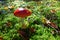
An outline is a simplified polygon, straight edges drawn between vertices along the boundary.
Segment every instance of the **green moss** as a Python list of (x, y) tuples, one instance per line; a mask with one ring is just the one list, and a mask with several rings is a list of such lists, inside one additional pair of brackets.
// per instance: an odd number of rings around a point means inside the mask
[[(54, 36), (51, 32), (52, 30), (56, 30), (55, 29), (44, 25), (42, 22), (42, 18), (46, 17), (48, 13), (49, 15), (50, 13), (51, 8), (52, 9), (56, 9), (56, 8), (60, 7), (59, 4), (60, 2), (56, 3), (52, 2), (54, 3), (54, 5), (49, 7), (45, 5), (42, 4), (46, 4), (44, 3), (46, 2), (42, 1), (43, 3), (39, 5), (38, 6), (36, 1), (25, 2), (27, 1), (24, 2), (22, 1), (15, 2), (17, 1), (13, 1), (12, 0), (11, 5), (14, 5), (14, 9), (12, 10), (8, 9), (5, 13), (4, 11), (3, 14), (0, 14), (0, 36), (4, 37), (3, 38), (3, 40), (23, 40), (23, 37), (19, 36), (19, 33), (17, 31), (22, 27), (21, 18), (15, 17), (13, 14), (14, 10), (19, 7), (22, 7), (27, 8), (31, 10), (32, 10), (32, 15), (27, 17), (26, 19), (25, 17), (24, 23), (26, 24), (27, 28), (31, 28), (29, 27), (33, 28), (31, 27), (35, 28), (35, 33), (33, 34), (32, 32), (31, 38), (30, 36), (29, 40), (60, 40), (60, 36), (57, 34), (60, 34), (60, 33), (56, 33)], [(56, 15), (57, 17), (58, 15), (57, 20), (49, 20), (57, 24), (60, 29), (60, 10), (55, 13)], [(11, 26), (10, 27), (5, 24), (9, 21), (10, 23), (11, 21)], [(4, 10), (4, 5), (0, 5), (1, 6), (0, 10)], [(10, 2), (9, 4), (10, 0), (6, 5), (10, 6)], [(31, 8), (26, 7), (28, 6)], [(21, 2), (21, 3), (20, 4), (20, 2)]]

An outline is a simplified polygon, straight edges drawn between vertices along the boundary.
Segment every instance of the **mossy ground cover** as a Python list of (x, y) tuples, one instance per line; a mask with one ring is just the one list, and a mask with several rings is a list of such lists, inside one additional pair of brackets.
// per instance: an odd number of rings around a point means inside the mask
[[(28, 1), (30, 2), (24, 1), (11, 1), (13, 2), (7, 1), (5, 4), (1, 2), (0, 7), (0, 39), (3, 40), (25, 40), (20, 34), (18, 31), (19, 30), (21, 30), (22, 25), (21, 20), (22, 19), (15, 16), (13, 15), (15, 14), (13, 14), (16, 9), (21, 7), (26, 8), (32, 11), (32, 14), (30, 16), (26, 17), (24, 21), (26, 25), (27, 28), (22, 31), (26, 30), (25, 33), (26, 31), (25, 35), (30, 35), (26, 37), (28, 38), (29, 36), (29, 40), (60, 40), (60, 33), (56, 32), (56, 29), (49, 26), (45, 26), (44, 23), (42, 23), (43, 20), (41, 19), (46, 18), (52, 22), (54, 22), (60, 29), (60, 5), (59, 7), (60, 3), (59, 1), (36, 1), (38, 2), (34, 1)], [(29, 28), (35, 28), (33, 29), (35, 30), (32, 34), (29, 29)], [(53, 9), (54, 10), (55, 10), (57, 11), (53, 14), (49, 11)], [(32, 29), (30, 30), (34, 31)], [(11, 8), (11, 6), (12, 6), (12, 7)], [(53, 17), (53, 15), (54, 15), (54, 16)]]

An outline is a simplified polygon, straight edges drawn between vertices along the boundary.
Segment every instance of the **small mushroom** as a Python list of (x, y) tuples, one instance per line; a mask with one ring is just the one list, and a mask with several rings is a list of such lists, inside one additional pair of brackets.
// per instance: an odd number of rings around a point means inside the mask
[[(31, 15), (32, 13), (29, 9), (23, 8), (19, 8), (14, 11), (14, 15), (17, 17), (21, 17), (22, 23), (22, 25), (26, 25), (24, 23), (24, 18)], [(26, 26), (22, 27), (25, 28), (25, 27)]]
[(32, 12), (30, 10), (23, 8), (18, 8), (18, 9), (14, 11), (14, 15), (18, 17), (24, 18), (31, 15)]

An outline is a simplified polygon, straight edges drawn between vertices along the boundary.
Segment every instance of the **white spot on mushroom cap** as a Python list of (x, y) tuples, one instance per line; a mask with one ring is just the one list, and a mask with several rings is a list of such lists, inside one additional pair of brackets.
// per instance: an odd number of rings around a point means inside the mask
[(24, 8), (19, 8), (19, 10), (24, 10)]

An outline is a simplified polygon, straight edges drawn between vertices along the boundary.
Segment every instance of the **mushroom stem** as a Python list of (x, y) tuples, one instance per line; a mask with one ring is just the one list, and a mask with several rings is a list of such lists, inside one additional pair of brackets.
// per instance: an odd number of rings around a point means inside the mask
[(24, 18), (21, 18), (22, 24), (24, 24)]
[(21, 18), (22, 24), (22, 29), (25, 29), (26, 27), (25, 22), (24, 24), (24, 19), (26, 18)]

